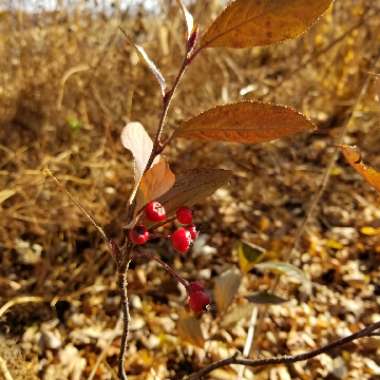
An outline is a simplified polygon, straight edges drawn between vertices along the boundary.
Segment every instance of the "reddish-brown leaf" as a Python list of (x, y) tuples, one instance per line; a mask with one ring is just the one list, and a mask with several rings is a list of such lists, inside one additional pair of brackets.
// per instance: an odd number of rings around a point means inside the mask
[(256, 102), (241, 102), (239, 103), (219, 106), (209, 110), (183, 123), (181, 127), (176, 131), (176, 136), (196, 139), (208, 141), (221, 141), (243, 143), (261, 143), (307, 131), (311, 131), (316, 128), (305, 116), (290, 108), (276, 105), (267, 104)]
[(380, 172), (379, 172), (373, 168), (366, 165), (362, 162), (361, 155), (360, 151), (356, 147), (345, 145), (340, 145), (340, 148), (349, 164), (373, 187), (380, 192)]
[(210, 195), (220, 187), (227, 183), (233, 173), (229, 170), (215, 169), (193, 169), (195, 170), (190, 170), (176, 176), (176, 181), (173, 187), (168, 192), (158, 199), (159, 202), (165, 206), (168, 215), (174, 214), (177, 209), (182, 206), (191, 206), (202, 201), (205, 198)]
[(212, 24), (206, 32), (201, 41), (201, 47), (221, 47), (242, 48), (266, 45), (279, 42), (296, 37), (304, 33), (326, 10), (332, 2), (332, 0), (236, 0), (231, 2), (216, 20)]
[(172, 188), (175, 182), (175, 176), (171, 170), (168, 164), (165, 160), (162, 159), (147, 171), (143, 176), (141, 180), (137, 195), (136, 204), (136, 211), (140, 210), (143, 206), (149, 202), (158, 198), (164, 194)]

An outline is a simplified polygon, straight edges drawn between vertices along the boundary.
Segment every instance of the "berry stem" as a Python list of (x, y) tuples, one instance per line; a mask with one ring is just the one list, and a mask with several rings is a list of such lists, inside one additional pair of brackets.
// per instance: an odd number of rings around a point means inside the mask
[(162, 226), (163, 226), (172, 222), (176, 219), (175, 216), (169, 218), (164, 221), (154, 224), (149, 230), (151, 232), (155, 231), (157, 229)]
[(161, 137), (165, 124), (168, 113), (177, 88), (180, 81), (187, 68), (189, 61), (187, 58), (187, 52), (186, 54), (179, 71), (176, 77), (173, 85), (171, 89), (167, 92), (163, 98), (163, 106), (159, 122), (154, 141), (153, 149), (145, 169), (146, 172), (150, 168), (153, 162), (155, 157), (162, 152), (164, 147), (161, 144)]
[(137, 253), (139, 256), (143, 256), (149, 259), (154, 260), (167, 272), (178, 282), (182, 284), (187, 290), (189, 286), (189, 282), (182, 277), (169, 265), (163, 261), (155, 254), (151, 252), (142, 251)]

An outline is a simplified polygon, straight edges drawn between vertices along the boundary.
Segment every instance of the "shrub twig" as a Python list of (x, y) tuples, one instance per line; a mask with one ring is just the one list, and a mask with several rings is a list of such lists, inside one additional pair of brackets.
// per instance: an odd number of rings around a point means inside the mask
[(216, 369), (232, 364), (252, 367), (259, 367), (271, 365), (286, 364), (309, 360), (321, 354), (326, 353), (336, 348), (340, 348), (345, 345), (359, 339), (372, 336), (380, 332), (380, 321), (379, 321), (368, 326), (357, 332), (343, 338), (338, 339), (324, 346), (310, 351), (295, 355), (287, 355), (268, 358), (250, 360), (252, 359), (239, 358), (236, 354), (228, 358), (217, 361), (190, 375), (182, 379), (186, 380), (193, 380), (202, 379), (203, 377)]
[(127, 349), (127, 343), (129, 332), (129, 327), (130, 315), (129, 311), (128, 288), (128, 282), (127, 278), (129, 266), (131, 261), (128, 257), (127, 261), (118, 267), (118, 283), (120, 292), (121, 300), (122, 319), (123, 323), (122, 333), (119, 356), (118, 365), (119, 376), (121, 380), (127, 380), (127, 376), (125, 370), (125, 356)]

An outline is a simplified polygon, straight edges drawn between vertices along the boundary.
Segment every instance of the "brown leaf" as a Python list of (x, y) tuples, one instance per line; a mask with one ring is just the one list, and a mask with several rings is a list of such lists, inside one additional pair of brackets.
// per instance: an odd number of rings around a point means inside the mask
[(227, 271), (222, 274), (215, 280), (214, 291), (214, 296), (218, 311), (221, 312), (227, 309), (231, 304), (239, 288), (241, 281), (241, 273), (236, 269), (234, 268)]
[(173, 186), (175, 182), (175, 176), (171, 170), (168, 164), (165, 160), (162, 159), (147, 171), (143, 176), (141, 180), (137, 196), (136, 203), (136, 210), (139, 210), (147, 203), (158, 198), (170, 190)]
[(227, 183), (233, 173), (229, 170), (215, 169), (193, 169), (177, 175), (175, 184), (168, 192), (158, 199), (159, 202), (164, 205), (168, 216), (171, 215), (181, 206), (187, 206), (189, 207), (201, 201), (205, 198), (210, 195), (220, 187)]
[(196, 139), (208, 141), (221, 141), (243, 143), (261, 143), (307, 131), (313, 131), (315, 127), (305, 116), (290, 108), (256, 102), (242, 102), (238, 103), (215, 107), (185, 122), (176, 132), (176, 136)]
[(356, 147), (344, 145), (339, 145), (340, 148), (349, 164), (373, 187), (380, 192), (380, 172), (376, 171), (374, 168), (366, 166), (362, 161), (360, 151)]
[(205, 341), (201, 327), (200, 320), (191, 315), (183, 312), (178, 321), (177, 327), (178, 335), (184, 340), (196, 346), (203, 348)]
[(206, 32), (201, 41), (201, 47), (221, 47), (242, 48), (266, 45), (279, 42), (296, 37), (304, 33), (326, 10), (332, 2), (331, 0), (236, 0), (231, 3), (212, 24)]

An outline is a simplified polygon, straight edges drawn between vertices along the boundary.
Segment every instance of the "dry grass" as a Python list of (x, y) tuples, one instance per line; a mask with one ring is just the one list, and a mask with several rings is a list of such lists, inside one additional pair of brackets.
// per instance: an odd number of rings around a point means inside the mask
[[(0, 16), (0, 294), (4, 303), (20, 295), (41, 296), (46, 302), (14, 306), (1, 319), (1, 328), (6, 335), (17, 339), (27, 361), (32, 360), (37, 376), (44, 379), (71, 379), (88, 377), (117, 320), (119, 300), (115, 290), (112, 262), (95, 230), (53, 182), (41, 173), (48, 166), (112, 237), (124, 221), (125, 204), (131, 184), (131, 160), (119, 142), (119, 133), (127, 120), (139, 120), (152, 132), (156, 124), (160, 102), (158, 86), (118, 30), (120, 26), (145, 47), (170, 82), (174, 76), (183, 51), (184, 26), (174, 1), (159, 17), (140, 12), (134, 16), (117, 11), (111, 16), (74, 11), (35, 14), (3, 12)], [(242, 237), (266, 247), (274, 258), (286, 257), (311, 197), (317, 190), (319, 179), (332, 153), (334, 138), (350, 115), (352, 105), (374, 57), (380, 53), (380, 11), (372, 1), (337, 0), (332, 10), (302, 39), (269, 48), (251, 49), (237, 52), (218, 50), (207, 52), (188, 72), (176, 99), (169, 123), (172, 128), (181, 120), (214, 104), (252, 98), (295, 106), (314, 120), (320, 128), (316, 134), (262, 146), (208, 145), (178, 141), (168, 153), (176, 171), (201, 165), (231, 168), (239, 175), (230, 187), (218, 193), (206, 204), (198, 206), (198, 219), (211, 237), (206, 244), (217, 248), (217, 253), (187, 261), (172, 257), (164, 243), (160, 247), (166, 258), (191, 279), (201, 270), (206, 282), (211, 285), (213, 277), (237, 259), (231, 256), (231, 248), (235, 240)], [(263, 323), (265, 333), (257, 339), (257, 348), (264, 353), (276, 353), (308, 347), (304, 339), (311, 345), (324, 342), (337, 330), (355, 329), (380, 314), (376, 302), (380, 242), (377, 236), (365, 237), (357, 233), (363, 225), (375, 225), (380, 214), (375, 196), (342, 162), (335, 168), (332, 184), (320, 203), (319, 214), (308, 230), (302, 246), (304, 254), (295, 260), (318, 285), (314, 299), (274, 309)], [(200, 365), (205, 353), (179, 341), (173, 327), (184, 302), (175, 286), (152, 265), (137, 267), (131, 274), (132, 312), (135, 322), (128, 360), (133, 380), (174, 377)], [(378, 84), (374, 79), (359, 111), (355, 113), (345, 142), (358, 143), (375, 165), (379, 164), (379, 133), (376, 129), (380, 109)], [(344, 379), (377, 379), (380, 374), (368, 368), (379, 360), (378, 340), (365, 346), (349, 347), (342, 357), (348, 373)], [(306, 366), (261, 371), (255, 379), (334, 379), (332, 359), (323, 357)], [(204, 317), (211, 341), (208, 350), (209, 356), (215, 358), (226, 353), (226, 346), (243, 348), (246, 322), (220, 333), (209, 315)], [(199, 2), (191, 10), (204, 26), (218, 10), (217, 1)], [(117, 338), (94, 377), (108, 380), (116, 363)], [(253, 276), (244, 282), (244, 290), (252, 290), (271, 281)], [(59, 338), (59, 348), (45, 341), (52, 332)], [(342, 249), (333, 249), (332, 241), (344, 241)], [(351, 235), (344, 235), (342, 227), (351, 228)], [(361, 313), (351, 304), (355, 301), (362, 307)], [(274, 333), (269, 333), (274, 323), (280, 328)], [(75, 368), (68, 367), (71, 358), (75, 358)], [(366, 3), (370, 4), (366, 16), (362, 17)], [(351, 272), (359, 276), (356, 280), (348, 277)], [(14, 372), (15, 379), (27, 378)], [(359, 256), (372, 255), (364, 261)]]

